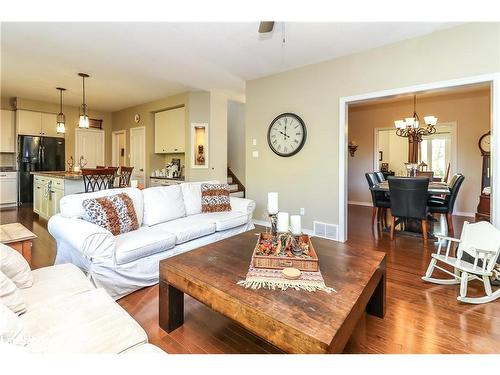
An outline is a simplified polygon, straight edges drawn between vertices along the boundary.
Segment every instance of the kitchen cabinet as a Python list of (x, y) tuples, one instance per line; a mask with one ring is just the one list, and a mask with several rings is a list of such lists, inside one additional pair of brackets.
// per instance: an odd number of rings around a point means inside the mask
[(13, 111), (1, 109), (1, 118), (0, 148), (0, 152), (7, 153), (15, 153), (15, 112)]
[(185, 153), (185, 108), (183, 107), (173, 109), (155, 113), (155, 153)]
[(165, 186), (176, 185), (184, 182), (184, 180), (178, 180), (166, 179), (150, 177), (150, 185), (151, 187), (158, 186)]
[(23, 110), (16, 110), (16, 122), (17, 126), (18, 134), (27, 135), (33, 135), (58, 136), (56, 129), (56, 125), (57, 115), (52, 113), (46, 113), (33, 111)]
[(0, 206), (4, 207), (9, 206), (13, 206), (17, 205), (17, 172), (0, 172)]

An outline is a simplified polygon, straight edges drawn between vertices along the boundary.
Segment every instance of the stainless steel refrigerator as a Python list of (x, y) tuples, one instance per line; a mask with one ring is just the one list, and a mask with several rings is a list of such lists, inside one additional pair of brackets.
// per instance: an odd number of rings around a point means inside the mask
[(30, 204), (33, 202), (33, 176), (30, 172), (43, 171), (65, 171), (65, 138), (19, 135), (18, 138), (18, 171), (19, 175), (18, 192), (18, 199), (19, 205)]

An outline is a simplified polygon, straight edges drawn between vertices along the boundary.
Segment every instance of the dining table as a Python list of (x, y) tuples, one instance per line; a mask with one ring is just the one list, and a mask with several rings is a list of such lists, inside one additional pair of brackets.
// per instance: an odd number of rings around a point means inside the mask
[[(450, 195), (450, 190), (448, 184), (445, 182), (437, 182), (429, 181), (428, 194), (431, 195)], [(374, 191), (377, 191), (389, 193), (389, 187), (388, 180), (386, 180), (376, 184), (372, 187), (370, 189)]]

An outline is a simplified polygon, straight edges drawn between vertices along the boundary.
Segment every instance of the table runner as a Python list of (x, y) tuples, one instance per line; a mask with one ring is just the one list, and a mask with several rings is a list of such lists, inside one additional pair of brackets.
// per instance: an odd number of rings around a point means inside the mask
[(326, 286), (322, 275), (320, 271), (314, 272), (301, 272), (300, 278), (295, 280), (291, 280), (284, 278), (284, 277), (279, 269), (271, 269), (255, 268), (250, 266), (245, 280), (241, 280), (237, 284), (246, 288), (256, 289), (265, 288), (275, 290), (277, 289), (284, 290), (291, 288), (298, 290), (304, 290), (309, 292), (322, 291), (329, 293), (337, 291), (335, 289)]

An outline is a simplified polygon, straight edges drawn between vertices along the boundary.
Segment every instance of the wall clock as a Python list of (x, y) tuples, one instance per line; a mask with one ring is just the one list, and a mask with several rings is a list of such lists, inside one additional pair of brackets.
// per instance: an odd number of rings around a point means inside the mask
[(139, 123), (140, 119), (140, 115), (139, 114), (135, 114), (134, 117), (134, 121), (135, 123)]
[(276, 117), (270, 124), (267, 135), (268, 144), (272, 151), (276, 154), (283, 157), (289, 157), (294, 155), (301, 150), (305, 143), (307, 135), (307, 130), (304, 122), (298, 115), (291, 113), (283, 113)]
[(491, 149), (491, 132), (488, 132), (481, 136), (478, 143), (479, 143), (479, 147), (482, 154), (482, 155), (489, 154)]

